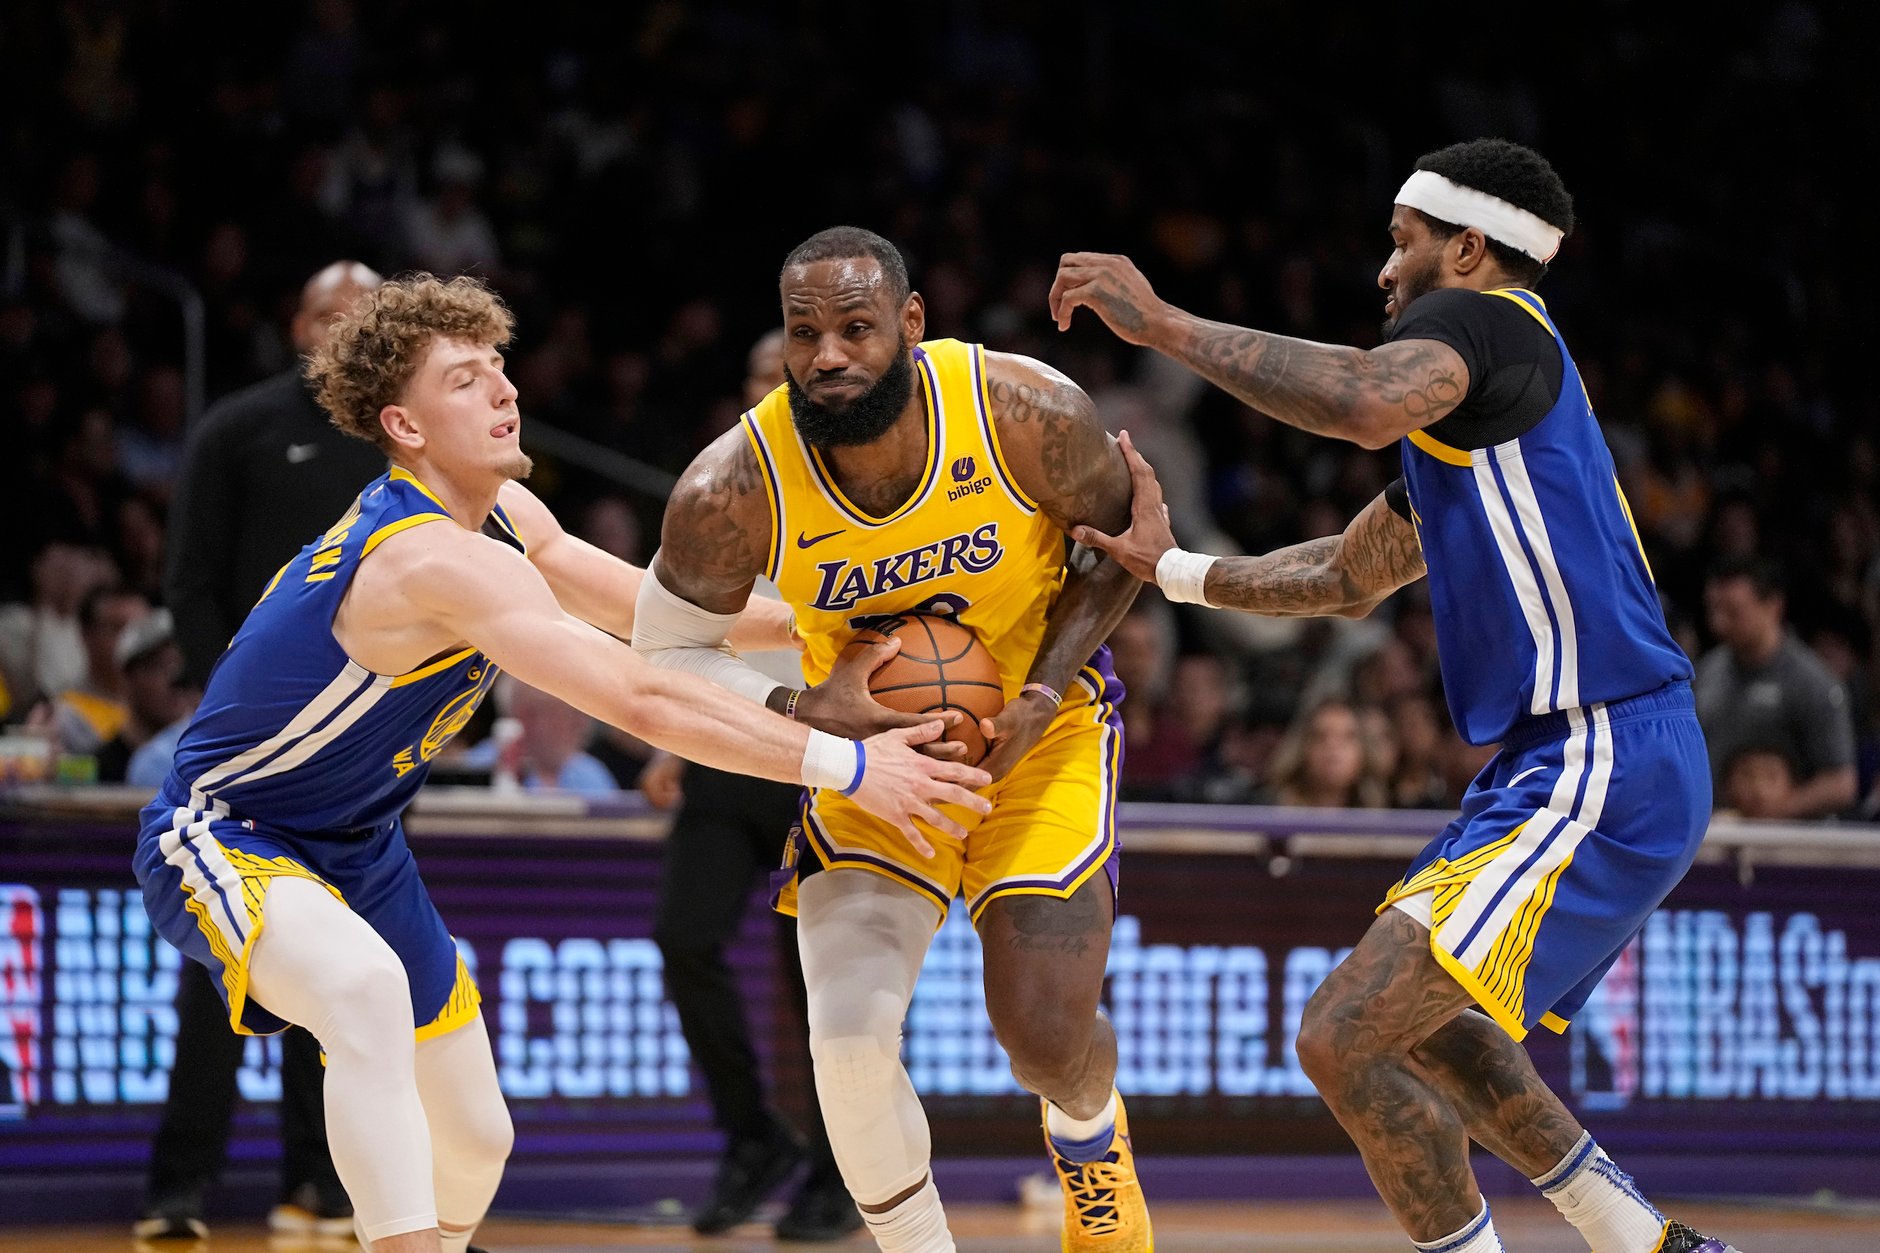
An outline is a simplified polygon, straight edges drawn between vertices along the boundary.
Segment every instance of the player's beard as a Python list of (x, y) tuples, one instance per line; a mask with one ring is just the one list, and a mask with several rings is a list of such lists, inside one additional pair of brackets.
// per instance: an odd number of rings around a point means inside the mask
[(1415, 300), (1436, 288), (1442, 262), (1441, 252), (1431, 256), (1425, 264), (1415, 271), (1401, 274), (1397, 281), (1394, 293), (1398, 312), (1385, 320), (1382, 325), (1382, 338), (1389, 340), (1405, 313)]
[(524, 453), (519, 450), (514, 454), (513, 459), (503, 464), (500, 468), (500, 472), (508, 479), (518, 481), (526, 480), (531, 474), (533, 467), (532, 459)]
[(811, 446), (820, 449), (869, 444), (885, 434), (903, 413), (913, 393), (914, 373), (904, 334), (899, 337), (895, 360), (873, 386), (838, 410), (814, 402), (786, 367), (785, 378), (793, 422), (800, 436)]

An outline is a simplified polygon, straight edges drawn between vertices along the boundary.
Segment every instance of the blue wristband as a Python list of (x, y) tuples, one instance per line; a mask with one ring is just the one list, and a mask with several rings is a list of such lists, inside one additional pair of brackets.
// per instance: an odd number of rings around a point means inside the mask
[(854, 742), (856, 758), (855, 772), (851, 781), (847, 787), (840, 790), (840, 794), (846, 797), (852, 796), (861, 784), (866, 766), (866, 758), (865, 745), (859, 741)]

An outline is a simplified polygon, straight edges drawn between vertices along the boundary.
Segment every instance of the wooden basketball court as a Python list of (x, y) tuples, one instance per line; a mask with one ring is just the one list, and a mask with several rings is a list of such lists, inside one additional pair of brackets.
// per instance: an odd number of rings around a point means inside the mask
[[(1164, 1253), (1403, 1253), (1409, 1245), (1379, 1204), (1355, 1202), (1299, 1204), (1253, 1203), (1165, 1203), (1156, 1207), (1157, 1248)], [(1676, 1206), (1676, 1216), (1751, 1253), (1869, 1253), (1880, 1246), (1880, 1205), (1802, 1208), (1741, 1204), (1689, 1203)], [(719, 1238), (697, 1238), (682, 1226), (530, 1220), (495, 1217), (478, 1233), (478, 1244), (494, 1253), (523, 1249), (538, 1253), (574, 1253), (623, 1248), (755, 1253), (797, 1249), (867, 1249), (865, 1235), (836, 1244), (817, 1245), (775, 1242), (764, 1226), (754, 1223)], [(0, 1229), (0, 1253), (310, 1253), (357, 1253), (352, 1242), (272, 1236), (259, 1225), (217, 1225), (208, 1243), (135, 1241), (124, 1224)], [(1050, 1253), (1058, 1248), (1055, 1214), (1014, 1205), (972, 1204), (948, 1207), (960, 1253)], [(1498, 1229), (1509, 1247), (1523, 1253), (1586, 1253), (1584, 1242), (1540, 1199), (1495, 1201)]]

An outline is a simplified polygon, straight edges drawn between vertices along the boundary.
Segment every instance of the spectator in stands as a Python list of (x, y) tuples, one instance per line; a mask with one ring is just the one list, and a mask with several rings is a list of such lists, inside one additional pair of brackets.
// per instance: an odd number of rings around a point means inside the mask
[(130, 485), (118, 471), (115, 426), (109, 409), (95, 404), (71, 416), (55, 420), (51, 433), (52, 455), (46, 477), (29, 480), (20, 487), (25, 507), (20, 515), (26, 534), (109, 549), (118, 503), (131, 493)]
[(1170, 694), (1179, 645), (1174, 609), (1153, 589), (1138, 597), (1109, 636), (1114, 668), (1128, 695), (1121, 708), (1129, 750), (1125, 753), (1118, 794), (1127, 800), (1167, 799), (1175, 782), (1191, 763), (1192, 755), (1179, 722), (1170, 719)]
[(435, 189), (432, 197), (415, 199), (406, 206), (403, 224), (406, 243), (421, 267), (444, 277), (473, 272), (489, 278), (501, 265), (501, 252), (494, 226), (476, 203), (476, 193), (485, 173), (483, 159), (459, 144), (446, 144), (431, 163)]
[(1779, 572), (1768, 559), (1753, 557), (1729, 561), (1714, 568), (1704, 588), (1709, 624), (1719, 643), (1698, 662), (1694, 687), (1698, 712), (1708, 743), (1716, 793), (1723, 796), (1725, 766), (1748, 744), (1774, 747), (1793, 764), (1797, 782), (1785, 801), (1787, 818), (1811, 818), (1836, 814), (1852, 806), (1857, 794), (1853, 728), (1845, 690), (1821, 662), (1785, 625), (1785, 594)]
[(1388, 803), (1384, 779), (1367, 749), (1356, 708), (1342, 699), (1326, 699), (1296, 719), (1274, 757), (1267, 788), (1255, 799), (1270, 804), (1318, 807), (1382, 807)]
[(30, 600), (0, 606), (0, 678), (4, 683), (8, 707), (0, 710), (0, 718), (16, 720), (25, 717), (35, 704), (83, 681), (86, 673), (86, 649), (79, 623), (79, 605), (93, 589), (115, 582), (117, 575), (108, 556), (100, 549), (55, 539), (41, 546), (31, 559)]
[(1395, 742), (1396, 758), (1387, 783), (1389, 803), (1393, 808), (1450, 808), (1456, 803), (1457, 796), (1451, 792), (1441, 770), (1443, 741), (1446, 719), (1439, 713), (1436, 702), (1421, 691), (1399, 693), (1385, 708)]
[(1791, 815), (1796, 781), (1791, 761), (1780, 748), (1751, 744), (1736, 751), (1725, 766), (1722, 790), (1718, 797), (1718, 813), (1748, 819), (1784, 819)]
[(591, 796), (609, 796), (621, 790), (617, 781), (605, 765), (588, 750), (596, 731), (595, 719), (558, 698), (516, 680), (509, 674), (498, 677), (493, 694), (501, 723), (507, 717), (517, 723), (512, 760), (504, 755), (506, 736), (495, 733), (463, 754), (465, 765), (486, 765), (498, 772), (513, 772), (516, 782), (526, 791), (559, 791)]
[[(154, 788), (160, 784), (183, 724), (181, 719), (190, 703), (179, 688), (183, 657), (174, 640), (172, 616), (167, 608), (158, 608), (129, 624), (118, 637), (115, 647), (115, 666), (123, 676), (126, 716), (118, 733), (98, 749), (97, 778), (100, 783), (130, 783)], [(132, 778), (131, 766), (147, 747), (153, 750), (141, 764), (140, 777)], [(162, 770), (150, 778), (151, 763), (162, 761)], [(168, 736), (167, 753), (159, 738)]]
[(644, 565), (645, 557), (641, 550), (643, 532), (639, 518), (632, 505), (624, 496), (609, 494), (594, 498), (579, 512), (576, 533), (583, 539), (610, 554), (630, 563)]
[[(632, 503), (620, 494), (604, 494), (589, 500), (576, 516), (575, 534), (603, 551), (630, 563), (644, 566), (647, 556), (642, 550), (642, 522)], [(636, 779), (659, 754), (646, 742), (624, 730), (607, 723), (600, 723), (589, 749), (614, 778), (623, 781)]]
[(142, 594), (114, 585), (92, 589), (81, 602), (78, 617), (86, 659), (85, 677), (59, 694), (53, 705), (53, 723), (58, 743), (65, 753), (95, 757), (105, 745), (120, 734), (129, 718), (128, 685), (117, 658), (117, 645), (125, 630), (149, 614), (152, 608)]
[(1243, 703), (1238, 676), (1231, 661), (1216, 652), (1186, 652), (1175, 661), (1166, 707), (1156, 724), (1156, 744), (1168, 738), (1175, 749), (1164, 766), (1172, 776), (1170, 799), (1186, 802), (1229, 797), (1239, 788), (1234, 768), (1223, 759), (1228, 733)]

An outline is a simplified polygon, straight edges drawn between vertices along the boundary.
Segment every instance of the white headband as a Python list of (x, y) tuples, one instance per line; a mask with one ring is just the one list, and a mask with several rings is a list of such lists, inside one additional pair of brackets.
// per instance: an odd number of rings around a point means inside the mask
[(1395, 198), (1395, 202), (1421, 211), (1443, 221), (1466, 227), (1475, 227), (1488, 236), (1545, 264), (1553, 258), (1565, 234), (1538, 216), (1497, 197), (1454, 182), (1430, 170), (1418, 170), (1409, 177)]

